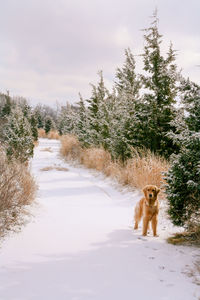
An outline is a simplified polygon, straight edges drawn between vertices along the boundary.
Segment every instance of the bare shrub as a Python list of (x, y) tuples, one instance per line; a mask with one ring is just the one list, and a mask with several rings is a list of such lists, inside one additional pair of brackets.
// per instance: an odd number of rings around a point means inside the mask
[(65, 135), (61, 137), (61, 145), (60, 152), (63, 157), (70, 160), (80, 160), (81, 147), (79, 142), (77, 138), (75, 136), (71, 135)]
[(14, 225), (18, 225), (21, 221), (22, 216), (21, 213), (24, 209), (24, 207), (32, 202), (35, 196), (36, 189), (36, 185), (34, 180), (26, 166), (15, 161), (8, 164), (5, 152), (1, 148), (0, 153), (0, 196), (0, 236), (1, 236)]

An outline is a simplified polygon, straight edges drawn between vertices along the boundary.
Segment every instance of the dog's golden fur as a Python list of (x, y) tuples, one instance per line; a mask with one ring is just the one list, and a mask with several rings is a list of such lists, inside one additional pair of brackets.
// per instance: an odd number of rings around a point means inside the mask
[(143, 188), (144, 196), (136, 205), (135, 210), (135, 214), (134, 218), (135, 220), (135, 224), (134, 229), (138, 229), (138, 224), (140, 221), (143, 216), (143, 236), (147, 236), (147, 231), (149, 227), (149, 223), (151, 222), (154, 236), (157, 236), (157, 226), (159, 209), (158, 192), (159, 194), (160, 190), (157, 186), (153, 185), (148, 185)]

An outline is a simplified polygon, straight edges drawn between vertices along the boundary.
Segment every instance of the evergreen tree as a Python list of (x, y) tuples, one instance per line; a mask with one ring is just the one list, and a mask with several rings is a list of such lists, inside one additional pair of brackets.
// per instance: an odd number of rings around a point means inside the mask
[(65, 107), (61, 107), (61, 110), (58, 119), (58, 128), (59, 134), (63, 135), (64, 134), (75, 134), (75, 130), (77, 121), (77, 115), (73, 107), (68, 103), (67, 103)]
[(31, 127), (32, 134), (34, 141), (37, 141), (38, 139), (38, 134), (37, 121), (34, 114), (32, 112), (29, 118), (29, 122)]
[(76, 133), (78, 137), (80, 142), (85, 146), (89, 145), (88, 144), (88, 129), (89, 131), (88, 121), (87, 117), (88, 117), (87, 109), (86, 109), (84, 101), (81, 95), (82, 94), (79, 94), (79, 98), (80, 98), (79, 102), (77, 104), (77, 120), (75, 128), (75, 133)]
[(162, 38), (158, 31), (158, 25), (157, 12), (155, 12), (153, 16), (153, 21), (150, 27), (144, 30), (145, 34), (144, 33), (145, 44), (143, 57), (144, 65), (144, 70), (146, 74), (141, 76), (144, 86), (146, 90), (144, 96), (144, 104), (142, 112), (143, 120), (145, 115), (148, 122), (143, 123), (144, 133), (141, 137), (146, 147), (167, 157), (168, 157), (173, 153), (179, 151), (178, 146), (173, 144), (173, 142), (166, 134), (167, 132), (176, 130), (169, 123), (175, 118), (175, 112), (174, 105), (176, 102), (176, 98), (178, 91), (177, 80), (178, 82), (179, 76), (175, 62), (176, 55), (171, 43), (166, 59), (161, 54), (160, 46), (162, 42), (161, 38)]
[(126, 100), (122, 101), (122, 95), (119, 99), (119, 97), (114, 89), (112, 94), (110, 98), (109, 115), (109, 129), (110, 135), (109, 146), (109, 150), (113, 159), (119, 159), (124, 162), (130, 155), (131, 151), (131, 147), (129, 141), (126, 139), (125, 134), (126, 132), (125, 127), (127, 118), (126, 113), (127, 115), (126, 107), (122, 103), (126, 102), (124, 101)]
[(132, 147), (138, 145), (137, 134), (138, 130), (137, 125), (137, 112), (141, 104), (139, 92), (140, 92), (141, 84), (139, 79), (135, 72), (135, 59), (129, 48), (125, 52), (125, 61), (122, 68), (117, 69), (116, 77), (117, 81), (115, 83), (116, 89), (118, 93), (118, 108), (117, 110), (119, 115), (118, 117), (120, 121), (119, 128), (120, 128), (116, 145), (116, 150), (120, 158), (124, 161), (128, 158), (131, 157)]
[(45, 132), (47, 135), (50, 131), (51, 130), (55, 129), (56, 127), (54, 121), (51, 116), (47, 116), (45, 120), (45, 124), (44, 126)]
[(121, 69), (117, 67), (115, 87), (119, 95), (124, 94), (126, 94), (126, 97), (134, 101), (139, 98), (139, 91), (141, 87), (141, 84), (139, 79), (135, 72), (135, 60), (133, 54), (132, 54), (130, 49), (128, 48), (129, 49), (125, 49), (125, 61)]
[(166, 188), (166, 192), (169, 203), (169, 214), (174, 224), (181, 226), (185, 225), (187, 227), (191, 225), (191, 223), (194, 225), (200, 226), (200, 150), (200, 133), (194, 133), (189, 136), (183, 134), (182, 143), (182, 148), (179, 154), (174, 157), (170, 168), (165, 179), (167, 183)]
[(186, 81), (184, 78), (181, 82), (182, 102), (187, 113), (185, 119), (187, 124), (190, 131), (199, 132), (200, 132), (200, 86), (197, 84), (189, 80), (189, 77)]
[(32, 133), (31, 129), (30, 124), (21, 109), (17, 105), (17, 107), (13, 109), (8, 117), (8, 119), (4, 132), (4, 141), (7, 155), (9, 159), (12, 159), (13, 157), (21, 162), (26, 162), (29, 158), (33, 156), (33, 146), (34, 148)]
[(0, 114), (1, 118), (5, 118), (4, 117), (9, 115), (11, 112), (11, 111), (13, 104), (11, 97), (10, 98), (9, 93), (5, 94), (1, 94), (0, 97)]
[(88, 143), (96, 145), (101, 145), (103, 144), (105, 139), (108, 138), (109, 133), (108, 132), (108, 120), (106, 114), (106, 106), (105, 102), (109, 95), (109, 93), (105, 86), (102, 72), (99, 72), (100, 80), (96, 86), (92, 84), (92, 94), (91, 98), (86, 101), (89, 103), (88, 110), (89, 132), (90, 139)]

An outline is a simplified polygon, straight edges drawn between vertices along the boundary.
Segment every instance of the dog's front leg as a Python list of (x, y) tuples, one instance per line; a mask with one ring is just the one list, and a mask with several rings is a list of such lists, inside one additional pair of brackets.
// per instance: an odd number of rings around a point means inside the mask
[(143, 217), (143, 236), (146, 236), (147, 234), (147, 232), (149, 224), (149, 218), (147, 217)]
[(155, 214), (152, 219), (152, 223), (153, 235), (155, 236), (159, 236), (157, 234), (157, 230), (158, 216), (159, 215)]

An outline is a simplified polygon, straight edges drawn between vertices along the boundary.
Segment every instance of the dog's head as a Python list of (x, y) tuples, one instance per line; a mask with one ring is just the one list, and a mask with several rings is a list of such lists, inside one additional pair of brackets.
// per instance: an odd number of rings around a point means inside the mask
[(160, 190), (157, 186), (153, 185), (148, 185), (146, 186), (145, 186), (143, 190), (146, 200), (150, 206), (154, 205), (155, 201), (156, 203), (158, 192), (159, 194)]

